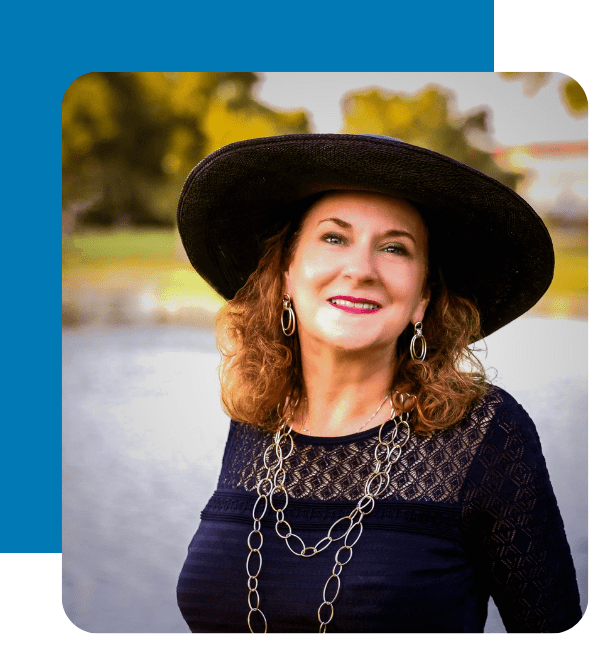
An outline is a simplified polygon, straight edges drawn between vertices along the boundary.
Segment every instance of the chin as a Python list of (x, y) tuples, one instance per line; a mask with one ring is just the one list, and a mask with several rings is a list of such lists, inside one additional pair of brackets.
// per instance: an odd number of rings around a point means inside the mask
[(372, 324), (372, 328), (366, 323), (349, 324), (346, 319), (332, 318), (331, 314), (318, 314), (312, 324), (304, 324), (308, 328), (303, 329), (308, 338), (312, 336), (321, 343), (340, 351), (355, 352), (367, 352), (371, 350), (386, 350), (396, 345), (397, 339), (392, 341), (389, 335), (395, 329), (388, 325), (382, 325)]
[(366, 333), (350, 333), (345, 335), (341, 334), (334, 336), (324, 337), (323, 342), (331, 347), (340, 351), (363, 353), (367, 353), (371, 351), (383, 351), (395, 346), (395, 342), (387, 341), (377, 338), (366, 337)]

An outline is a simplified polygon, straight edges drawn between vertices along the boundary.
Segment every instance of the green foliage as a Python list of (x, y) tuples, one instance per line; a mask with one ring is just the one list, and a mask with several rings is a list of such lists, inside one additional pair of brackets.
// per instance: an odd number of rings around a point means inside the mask
[(579, 83), (573, 79), (569, 78), (564, 84), (562, 88), (562, 92), (569, 108), (574, 113), (584, 115), (588, 112), (588, 101), (585, 92)]
[[(170, 226), (174, 224), (177, 200), (184, 180), (194, 164), (207, 154), (226, 144), (248, 138), (289, 133), (308, 133), (310, 124), (305, 110), (277, 111), (261, 104), (254, 97), (254, 88), (259, 79), (253, 72), (159, 72), (105, 73), (93, 72), (78, 78), (66, 91), (62, 108), (63, 232), (70, 235), (76, 226)], [(450, 114), (450, 93), (440, 89), (429, 87), (414, 96), (389, 94), (375, 90), (347, 95), (344, 105), (345, 133), (374, 133), (388, 135), (447, 154), (513, 186), (522, 177), (502, 171), (492, 159), (487, 131), (488, 113), (481, 109), (458, 119)]]
[(159, 72), (103, 73), (88, 73), (74, 81), (64, 95), (62, 120), (63, 206), (67, 233), (72, 231), (74, 223), (108, 225), (170, 225), (174, 223), (176, 202), (183, 182), (193, 165), (201, 158), (222, 145), (245, 138), (308, 131), (308, 118), (303, 111), (279, 112), (259, 104), (253, 96), (257, 75), (251, 72), (192, 72), (170, 73)]
[(498, 166), (489, 151), (491, 145), (487, 130), (489, 116), (486, 110), (475, 111), (460, 118), (454, 117), (450, 110), (451, 94), (443, 89), (429, 86), (415, 95), (393, 94), (376, 88), (361, 92), (350, 93), (343, 99), (344, 132), (358, 134), (372, 133), (394, 137), (412, 144), (436, 151), (456, 159), (497, 179), (513, 188), (524, 177), (520, 174), (507, 172)]

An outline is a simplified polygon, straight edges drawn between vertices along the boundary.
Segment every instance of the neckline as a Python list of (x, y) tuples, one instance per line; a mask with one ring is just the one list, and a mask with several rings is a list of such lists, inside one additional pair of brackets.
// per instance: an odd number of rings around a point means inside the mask
[(390, 419), (386, 422), (375, 426), (367, 430), (346, 435), (331, 437), (323, 437), (310, 435), (303, 433), (292, 431), (294, 441), (299, 444), (326, 445), (354, 442), (369, 438), (378, 435), (379, 430), (383, 425), (390, 429), (394, 422)]

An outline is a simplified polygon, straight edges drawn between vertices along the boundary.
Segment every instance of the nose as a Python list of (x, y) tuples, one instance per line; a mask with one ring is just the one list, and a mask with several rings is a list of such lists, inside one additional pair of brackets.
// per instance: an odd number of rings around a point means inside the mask
[(362, 246), (358, 245), (351, 247), (347, 250), (347, 256), (343, 271), (344, 276), (352, 279), (357, 282), (367, 283), (376, 281), (378, 277), (372, 250), (368, 247)]

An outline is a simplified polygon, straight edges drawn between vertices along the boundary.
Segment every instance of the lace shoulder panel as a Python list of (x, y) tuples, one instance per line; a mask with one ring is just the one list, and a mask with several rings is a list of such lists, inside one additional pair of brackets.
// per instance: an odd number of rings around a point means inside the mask
[[(425, 436), (412, 435), (403, 454), (392, 470), (390, 485), (380, 498), (386, 500), (423, 501), (456, 504), (469, 467), (503, 397), (504, 391), (494, 387), (481, 402), (471, 407), (463, 420), (450, 429)], [(374, 467), (374, 452), (378, 437), (378, 427), (365, 432), (363, 437), (350, 436), (349, 441), (330, 443), (325, 439), (297, 437), (293, 454), (286, 462), (286, 486), (290, 497), (295, 499), (340, 500), (358, 500), (362, 495), (365, 482)], [(253, 426), (232, 421), (218, 486), (219, 490), (243, 489), (254, 492), (259, 480), (264, 477), (263, 454), (273, 436)]]

